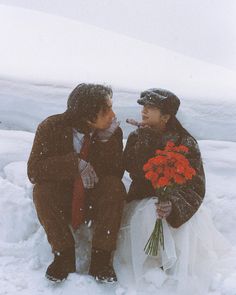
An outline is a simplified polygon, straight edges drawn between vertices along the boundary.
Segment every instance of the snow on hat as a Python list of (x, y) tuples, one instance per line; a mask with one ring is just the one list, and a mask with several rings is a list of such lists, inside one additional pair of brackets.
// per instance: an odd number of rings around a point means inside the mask
[(140, 105), (145, 105), (147, 104), (152, 105), (160, 109), (166, 113), (172, 115), (176, 115), (177, 112), (180, 105), (180, 99), (173, 93), (165, 89), (156, 88), (152, 88), (141, 92), (140, 97), (137, 101)]

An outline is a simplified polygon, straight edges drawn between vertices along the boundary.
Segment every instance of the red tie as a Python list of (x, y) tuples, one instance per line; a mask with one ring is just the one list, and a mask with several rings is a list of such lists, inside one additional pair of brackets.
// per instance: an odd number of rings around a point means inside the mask
[[(72, 201), (72, 225), (73, 229), (77, 229), (79, 225), (83, 223), (84, 222), (85, 214), (85, 192), (81, 177), (79, 176), (75, 179), (74, 183)], [(90, 143), (91, 139), (89, 134), (85, 134), (87, 135), (84, 135), (84, 139), (79, 155), (80, 159), (87, 160), (89, 152)]]

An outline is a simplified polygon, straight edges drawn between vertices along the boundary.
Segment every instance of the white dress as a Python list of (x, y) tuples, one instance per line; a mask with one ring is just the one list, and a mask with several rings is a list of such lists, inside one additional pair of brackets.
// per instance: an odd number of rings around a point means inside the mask
[(163, 219), (164, 240), (165, 248), (160, 250), (157, 257), (147, 256), (143, 250), (153, 230), (157, 215), (155, 205), (157, 198), (153, 197), (138, 201), (133, 201), (126, 206), (118, 239), (117, 249), (114, 256), (114, 267), (120, 284), (127, 288), (134, 288), (144, 294), (161, 294), (202, 295), (207, 294), (219, 258), (230, 250), (231, 246), (216, 229), (213, 224), (207, 209), (202, 205), (190, 220), (177, 229), (173, 228)]

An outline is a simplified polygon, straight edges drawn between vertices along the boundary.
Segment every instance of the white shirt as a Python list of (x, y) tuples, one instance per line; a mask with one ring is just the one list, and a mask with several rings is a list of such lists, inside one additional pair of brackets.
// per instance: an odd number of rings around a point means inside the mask
[[(79, 133), (76, 129), (73, 129), (73, 143), (74, 151), (78, 153), (79, 153), (82, 147), (84, 140), (84, 135), (83, 133)], [(91, 131), (90, 136), (92, 136), (93, 132), (92, 133)]]

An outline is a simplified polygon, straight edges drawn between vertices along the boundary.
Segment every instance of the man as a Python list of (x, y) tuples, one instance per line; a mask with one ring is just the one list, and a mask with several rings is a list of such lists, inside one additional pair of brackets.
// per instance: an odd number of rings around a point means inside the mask
[(75, 245), (72, 230), (76, 230), (79, 225), (93, 218), (94, 223), (94, 231), (92, 243), (92, 253), (89, 274), (101, 280), (117, 280), (111, 263), (112, 253), (115, 249), (118, 230), (119, 230), (124, 200), (126, 192), (121, 179), (123, 175), (122, 158), (122, 131), (112, 109), (112, 88), (94, 84), (79, 84), (72, 92), (68, 98), (67, 109), (64, 113), (51, 116), (39, 124), (28, 163), (28, 178), (34, 184), (33, 197), (38, 217), (46, 233), (54, 255), (54, 260), (47, 269), (46, 274), (47, 278), (54, 281), (60, 281), (66, 278), (69, 273), (75, 272)]

